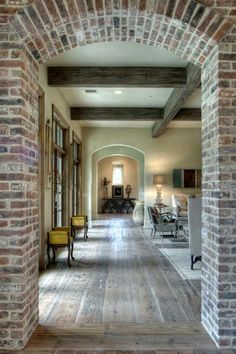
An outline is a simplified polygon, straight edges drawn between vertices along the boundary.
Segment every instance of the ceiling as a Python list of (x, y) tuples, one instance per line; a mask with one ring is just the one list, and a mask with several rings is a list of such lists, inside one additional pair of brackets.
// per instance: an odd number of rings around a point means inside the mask
[[(130, 42), (105, 42), (103, 43), (97, 43), (73, 49), (55, 57), (46, 64), (49, 66), (137, 66), (186, 67), (188, 62), (180, 58), (174, 54), (157, 47), (152, 47), (147, 45)], [(75, 87), (61, 87), (59, 88), (69, 105), (75, 107), (164, 107), (173, 90), (172, 88), (113, 88), (105, 88), (99, 87), (95, 88), (98, 93), (85, 93), (86, 87), (79, 88)], [(89, 121), (85, 120), (80, 122), (80, 126), (105, 127), (135, 127), (152, 127), (153, 121), (134, 122), (96, 121)], [(191, 97), (184, 104), (183, 108), (197, 108), (201, 107), (201, 90), (197, 89)], [(178, 122), (172, 122), (172, 126), (182, 127), (183, 125)], [(117, 90), (121, 91), (121, 94), (115, 94)], [(195, 122), (195, 126), (199, 126), (199, 122)], [(184, 126), (189, 125), (187, 121)]]

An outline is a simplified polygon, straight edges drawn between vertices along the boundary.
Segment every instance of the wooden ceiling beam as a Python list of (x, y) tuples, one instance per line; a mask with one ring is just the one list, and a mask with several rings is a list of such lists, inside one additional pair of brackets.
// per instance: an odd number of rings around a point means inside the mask
[(163, 108), (118, 108), (114, 107), (110, 108), (104, 107), (106, 108), (96, 107), (71, 107), (71, 119), (73, 120), (82, 121), (80, 120), (101, 121), (153, 121), (157, 119), (163, 119)]
[(177, 114), (186, 101), (199, 86), (201, 82), (201, 72), (200, 68), (190, 63), (187, 67), (187, 83), (184, 87), (180, 88), (174, 90), (170, 96), (164, 108), (163, 120), (157, 120), (154, 124), (152, 130), (152, 135), (155, 139), (162, 134), (163, 134), (169, 123)]
[(89, 67), (68, 66), (64, 67), (48, 67), (48, 85), (56, 87), (118, 87), (163, 88), (170, 88), (181, 87), (185, 85), (187, 81), (186, 77), (186, 68), (182, 67)]
[(175, 121), (201, 121), (201, 108), (182, 108), (173, 119)]
[[(163, 108), (119, 108), (114, 107), (110, 108), (106, 107), (71, 107), (71, 119), (79, 121), (85, 120), (92, 121), (143, 121), (153, 121), (158, 119), (161, 120), (163, 119)], [(176, 115), (173, 120), (184, 121), (201, 121), (201, 108), (182, 108)]]

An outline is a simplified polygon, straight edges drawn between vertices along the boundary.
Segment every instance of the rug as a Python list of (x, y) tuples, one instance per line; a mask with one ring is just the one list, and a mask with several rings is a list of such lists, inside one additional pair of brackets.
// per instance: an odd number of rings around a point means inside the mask
[(158, 235), (157, 234), (155, 238), (152, 238), (150, 229), (144, 229), (144, 232), (146, 236), (150, 239), (152, 243), (159, 247), (174, 247), (188, 248), (188, 243), (186, 239), (181, 238), (177, 239), (170, 235), (164, 235), (164, 237), (162, 238)]
[(168, 260), (171, 264), (184, 280), (194, 280), (201, 279), (201, 262), (197, 262), (194, 266), (194, 270), (190, 270), (190, 258), (189, 249), (179, 248), (160, 248), (159, 250)]

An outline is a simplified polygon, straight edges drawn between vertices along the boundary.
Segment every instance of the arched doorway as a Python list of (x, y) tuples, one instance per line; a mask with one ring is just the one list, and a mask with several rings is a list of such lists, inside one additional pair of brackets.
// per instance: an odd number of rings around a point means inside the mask
[[(99, 1), (94, 4), (88, 1), (68, 2), (70, 6), (63, 1), (58, 8), (50, 1), (34, 1), (27, 7), (23, 7), (2, 26), (3, 39), (5, 33), (8, 40), (7, 45), (3, 43), (6, 53), (3, 62), (3, 67), (17, 69), (11, 71), (11, 80), (6, 80), (7, 73), (3, 70), (1, 74), (7, 88), (17, 85), (19, 89), (12, 98), (9, 89), (5, 93), (5, 99), (1, 102), (4, 106), (5, 122), (8, 131), (5, 138), (6, 152), (14, 140), (11, 135), (17, 132), (16, 142), (20, 148), (8, 157), (9, 169), (3, 169), (2, 179), (8, 181), (16, 180), (26, 193), (22, 192), (21, 200), (16, 200), (16, 195), (12, 190), (4, 197), (11, 202), (6, 213), (7, 222), (3, 224), (4, 252), (14, 257), (15, 245), (19, 246), (20, 265), (15, 278), (15, 269), (8, 269), (4, 291), (11, 293), (12, 307), (16, 297), (24, 310), (21, 317), (21, 325), (15, 338), (12, 332), (6, 345), (12, 347), (23, 347), (38, 321), (37, 300), (38, 291), (37, 286), (38, 223), (37, 218), (37, 133), (38, 62), (46, 61), (50, 57), (76, 46), (104, 40), (131, 40), (156, 46), (159, 45), (185, 58), (194, 63), (202, 66), (202, 83), (203, 93), (202, 118), (203, 166), (203, 253), (204, 257), (203, 268), (202, 315), (203, 323), (218, 344), (224, 346), (235, 345), (233, 333), (222, 325), (229, 314), (219, 310), (223, 307), (230, 308), (230, 320), (236, 317), (235, 309), (230, 307), (230, 297), (224, 287), (227, 271), (227, 289), (231, 287), (234, 280), (233, 260), (229, 256), (225, 258), (221, 256), (230, 253), (234, 237), (234, 196), (231, 191), (234, 181), (235, 167), (230, 163), (229, 152), (235, 153), (232, 147), (235, 109), (232, 103), (234, 97), (233, 86), (235, 53), (233, 48), (235, 27), (232, 23), (213, 10), (193, 1), (188, 5), (182, 1), (176, 1), (174, 6), (172, 1), (163, 2), (147, 1), (133, 2), (130, 7), (128, 2), (111, 1), (105, 6)], [(21, 223), (12, 222), (12, 207), (23, 214)], [(227, 31), (231, 36), (224, 37)], [(14, 60), (17, 51), (18, 60)], [(8, 328), (15, 327), (14, 322)], [(12, 167), (17, 162), (20, 166)], [(3, 304), (7, 300), (3, 296)], [(30, 155), (28, 149), (30, 145), (31, 150)]]
[[(144, 153), (136, 149), (131, 146), (113, 145), (111, 146), (105, 146), (101, 148), (92, 154), (92, 186), (91, 201), (91, 205), (97, 206), (97, 198), (98, 194), (97, 185), (97, 165), (99, 161), (109, 156), (126, 156), (135, 160), (138, 162), (138, 167), (139, 189), (138, 198), (143, 201), (145, 197), (145, 172), (144, 168), (145, 166), (145, 162)], [(96, 219), (98, 211), (96, 206), (92, 211), (92, 217)]]

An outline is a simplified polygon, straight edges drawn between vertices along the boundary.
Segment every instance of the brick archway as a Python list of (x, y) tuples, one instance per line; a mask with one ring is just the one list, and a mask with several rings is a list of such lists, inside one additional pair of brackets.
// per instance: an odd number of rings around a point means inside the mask
[(203, 64), (215, 45), (219, 42), (232, 25), (230, 21), (212, 9), (193, 1), (161, 1), (139, 0), (131, 1), (109, 0), (104, 2), (100, 0), (96, 1), (89, 0), (85, 1), (61, 0), (57, 2), (36, 0), (26, 7), (17, 12), (10, 20), (12, 25), (27, 49), (37, 61), (44, 62), (56, 55), (75, 47), (96, 42), (116, 40), (127, 41), (134, 41), (155, 46), (160, 46), (196, 64)]
[[(203, 177), (203, 265), (202, 322), (219, 346), (226, 347), (236, 347), (235, 327), (236, 317), (235, 300), (235, 270), (234, 265), (235, 225), (235, 165), (235, 125), (236, 107), (235, 103), (236, 73), (236, 26), (222, 15), (196, 1), (190, 0), (163, 1), (151, 0), (63, 0), (36, 0), (25, 6), (0, 24), (1, 34), (0, 78), (2, 85), (0, 103), (2, 107), (0, 132), (3, 136), (1, 140), (2, 163), (0, 173), (2, 196), (0, 204), (2, 209), (1, 266), (1, 280), (0, 301), (3, 312), (2, 319), (5, 330), (0, 335), (0, 347), (5, 348), (19, 348), (24, 346), (38, 322), (38, 294), (37, 275), (38, 233), (37, 186), (37, 118), (38, 63), (74, 47), (101, 41), (122, 40), (139, 42), (155, 46), (159, 45), (194, 63), (202, 66), (202, 90), (203, 94), (202, 115)], [(5, 5), (6, 14), (11, 14), (11, 6)]]

